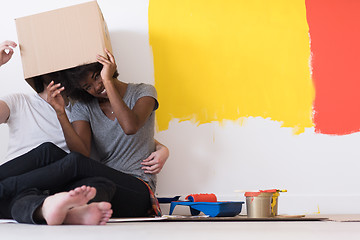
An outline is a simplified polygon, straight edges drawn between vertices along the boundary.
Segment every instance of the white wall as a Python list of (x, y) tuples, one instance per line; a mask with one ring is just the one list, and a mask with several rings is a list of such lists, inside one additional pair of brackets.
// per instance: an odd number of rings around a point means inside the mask
[[(293, 135), (291, 129), (281, 128), (280, 123), (260, 118), (247, 118), (243, 124), (227, 121), (221, 124), (217, 123), (206, 124), (198, 126), (190, 122), (179, 122), (175, 119), (171, 122), (168, 130), (156, 134), (156, 138), (170, 148), (171, 155), (161, 174), (159, 175), (158, 196), (167, 196), (182, 195), (190, 193), (213, 192), (217, 194), (220, 200), (244, 200), (243, 194), (235, 193), (234, 190), (264, 189), (271, 188), (288, 189), (288, 193), (281, 194), (279, 205), (279, 214), (338, 213), (360, 213), (360, 189), (359, 185), (360, 153), (360, 133), (343, 136), (332, 136), (315, 134), (312, 128), (299, 135)], [(98, 1), (108, 25), (121, 79), (126, 82), (139, 82), (154, 83), (152, 53), (148, 41), (147, 11), (149, 2), (145, 0), (100, 0)], [(7, 39), (17, 40), (14, 18), (84, 2), (83, 0), (64, 0), (60, 1), (38, 0), (13, 0), (10, 7), (4, 9), (0, 15), (1, 26), (0, 41)], [(23, 81), (21, 60), (17, 49), (13, 59), (0, 69), (0, 96), (15, 92), (29, 92), (33, 90)], [(1, 125), (0, 130), (0, 162), (6, 153), (8, 137), (6, 125)]]

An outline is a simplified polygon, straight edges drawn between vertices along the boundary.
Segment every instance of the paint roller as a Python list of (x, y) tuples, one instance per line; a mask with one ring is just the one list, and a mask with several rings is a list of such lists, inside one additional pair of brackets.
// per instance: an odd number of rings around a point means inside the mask
[(199, 194), (191, 194), (187, 196), (186, 196), (185, 200), (187, 200), (191, 202), (217, 202), (217, 198), (215, 194), (211, 193), (210, 194), (206, 193), (201, 193)]

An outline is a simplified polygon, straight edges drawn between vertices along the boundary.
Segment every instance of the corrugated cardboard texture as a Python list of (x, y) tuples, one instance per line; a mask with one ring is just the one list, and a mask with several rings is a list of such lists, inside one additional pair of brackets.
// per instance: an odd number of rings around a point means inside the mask
[(96, 1), (92, 1), (86, 3), (59, 9), (15, 19), (16, 24), (25, 79), (56, 71), (62, 70), (89, 63), (96, 62), (96, 54), (106, 55), (104, 51), (105, 47), (112, 52), (110, 38), (107, 27), (100, 9)]

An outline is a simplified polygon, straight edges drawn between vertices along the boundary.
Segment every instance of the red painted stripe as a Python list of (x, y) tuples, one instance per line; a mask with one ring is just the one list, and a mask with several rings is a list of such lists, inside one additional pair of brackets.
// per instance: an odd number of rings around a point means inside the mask
[(313, 79), (316, 93), (314, 104), (314, 115), (315, 131), (318, 133), (342, 135), (358, 132), (360, 128), (360, 38), (360, 1), (356, 0), (306, 0), (307, 16), (309, 27), (311, 42)]

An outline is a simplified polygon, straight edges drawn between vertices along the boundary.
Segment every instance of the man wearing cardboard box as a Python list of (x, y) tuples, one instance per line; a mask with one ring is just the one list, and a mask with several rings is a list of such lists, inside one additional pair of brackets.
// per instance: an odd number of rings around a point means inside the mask
[[(40, 223), (44, 221), (48, 224), (52, 225), (63, 224), (106, 224), (112, 213), (111, 206), (108, 202), (95, 202), (87, 205), (89, 201), (94, 200), (97, 193), (96, 188), (82, 185), (66, 192), (60, 192), (50, 196), (37, 189), (27, 189), (23, 192), (9, 199), (2, 199), (0, 202), (0, 217), (7, 218), (14, 218), (20, 222), (35, 223)], [(28, 127), (34, 132), (20, 136), (11, 136), (10, 149), (9, 156), (20, 155), (29, 148), (33, 148), (44, 141), (51, 139), (64, 149), (68, 151), (63, 135), (60, 134), (60, 138), (54, 137), (63, 132), (56, 124), (56, 117), (51, 107), (41, 98), (45, 96), (36, 95), (28, 96), (24, 94), (11, 95), (19, 106), (10, 108), (15, 112), (11, 112), (11, 122), (16, 125), (9, 124), (12, 130), (24, 130)], [(16, 173), (28, 171), (32, 167), (29, 161), (23, 161), (20, 165), (14, 166), (12, 160), (1, 166), (0, 181)], [(11, 58), (14, 52), (13, 48), (18, 45), (12, 41), (6, 41), (0, 44), (0, 66), (8, 62)], [(113, 186), (111, 182), (105, 179), (99, 178), (87, 179), (84, 181), (100, 188), (101, 193), (108, 194), (107, 198), (111, 198)], [(10, 109), (6, 102), (0, 100), (0, 123), (8, 122), (10, 118)], [(39, 164), (47, 164), (40, 162), (46, 159), (41, 154), (41, 148), (48, 148), (48, 143), (41, 145), (33, 151), (33, 157), (37, 157), (40, 159)], [(33, 110), (38, 107), (42, 110), (38, 112)], [(25, 139), (25, 142), (18, 142), (17, 139)], [(46, 95), (46, 90), (40, 93)], [(73, 186), (81, 184), (80, 181)], [(21, 112), (17, 111), (20, 107)], [(47, 161), (53, 161), (48, 158)], [(86, 214), (87, 218), (83, 218)], [(54, 119), (51, 118), (52, 114)]]

